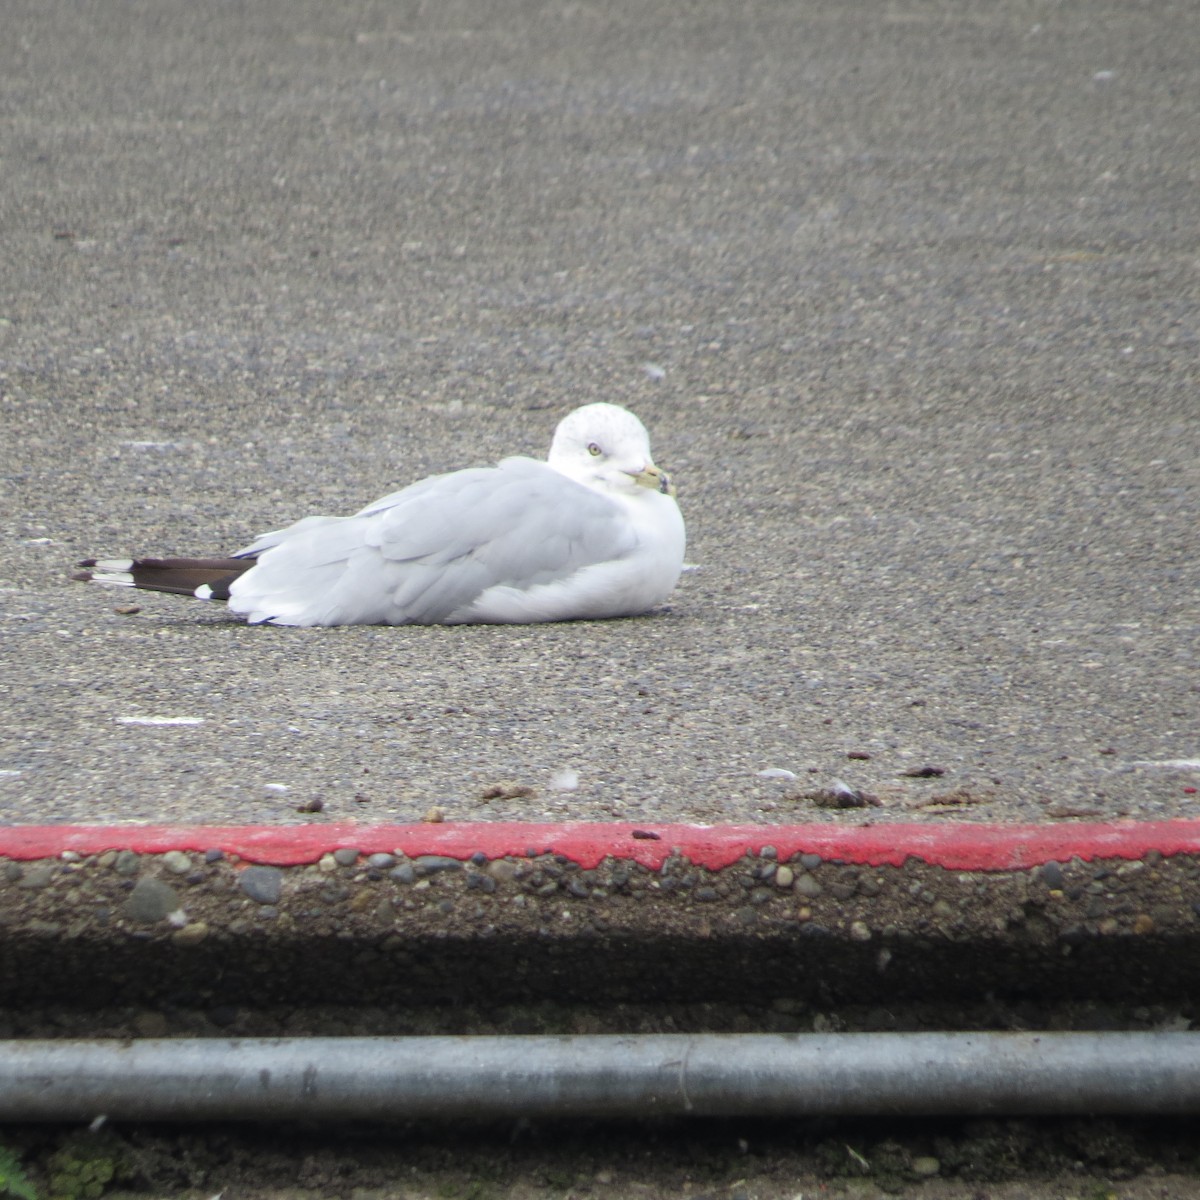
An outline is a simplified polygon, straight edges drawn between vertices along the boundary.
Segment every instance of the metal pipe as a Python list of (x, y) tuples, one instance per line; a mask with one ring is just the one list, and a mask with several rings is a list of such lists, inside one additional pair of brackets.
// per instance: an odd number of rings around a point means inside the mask
[(1189, 1033), (899, 1033), (699, 1035), (219, 1039), (0, 1042), (0, 1121), (121, 1119), (173, 1121), (312, 1118), (355, 1119), (702, 1115), (1188, 1113), (1200, 1112), (1200, 1035)]

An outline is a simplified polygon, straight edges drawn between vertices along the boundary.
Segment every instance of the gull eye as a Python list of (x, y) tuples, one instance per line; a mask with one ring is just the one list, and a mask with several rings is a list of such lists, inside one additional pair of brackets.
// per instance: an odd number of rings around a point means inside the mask
[(602, 453), (601, 447), (595, 441), (588, 444), (587, 449), (590, 455), (594, 456), (600, 456)]

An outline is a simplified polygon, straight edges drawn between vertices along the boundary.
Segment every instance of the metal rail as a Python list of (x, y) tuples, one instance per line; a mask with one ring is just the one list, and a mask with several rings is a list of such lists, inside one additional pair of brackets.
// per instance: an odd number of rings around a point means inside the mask
[(425, 1117), (729, 1115), (1200, 1113), (1200, 1035), (1191, 1033), (901, 1033), (587, 1036), (223, 1039), (152, 1039), (132, 1041), (0, 1041), (0, 1121), (121, 1119), (177, 1121), (311, 1118), (378, 1119)]

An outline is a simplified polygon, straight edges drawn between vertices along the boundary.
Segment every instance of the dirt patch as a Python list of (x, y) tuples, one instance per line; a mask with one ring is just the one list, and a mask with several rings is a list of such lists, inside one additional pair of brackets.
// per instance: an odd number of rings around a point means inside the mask
[[(794, 1200), (798, 1196), (867, 1200), (892, 1194), (934, 1200), (1157, 1200), (1200, 1196), (1198, 1154), (1189, 1124), (1103, 1121), (839, 1122), (732, 1121), (624, 1123), (520, 1123), (450, 1128), (418, 1122), (401, 1127), (105, 1128), (93, 1133), (53, 1128), (0, 1130), (0, 1143), (15, 1153), (39, 1195), (239, 1197), (333, 1196), (356, 1200), (430, 1200), (434, 1197), (505, 1200), (634, 1196), (652, 1200)], [(99, 1190), (86, 1191), (86, 1180), (99, 1181)]]

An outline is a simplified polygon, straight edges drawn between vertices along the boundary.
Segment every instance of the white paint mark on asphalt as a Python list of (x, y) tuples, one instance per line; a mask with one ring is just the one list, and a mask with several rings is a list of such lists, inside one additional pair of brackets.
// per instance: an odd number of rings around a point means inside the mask
[(206, 720), (200, 717), (134, 716), (116, 717), (118, 723), (129, 725), (150, 726), (194, 726), (203, 724)]

